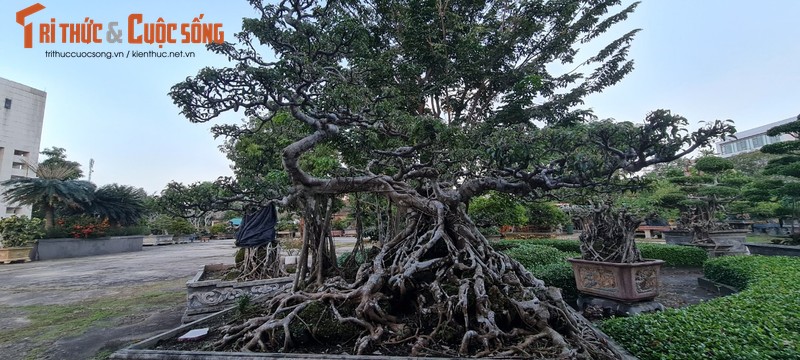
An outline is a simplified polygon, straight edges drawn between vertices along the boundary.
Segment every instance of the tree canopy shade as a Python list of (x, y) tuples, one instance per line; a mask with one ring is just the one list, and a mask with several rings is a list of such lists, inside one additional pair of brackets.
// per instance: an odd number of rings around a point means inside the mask
[[(611, 359), (619, 355), (592, 336), (590, 328), (575, 318), (556, 290), (549, 290), (513, 260), (494, 251), (466, 214), (464, 203), (489, 191), (539, 198), (556, 189), (596, 187), (631, 179), (628, 175), (650, 165), (671, 161), (734, 131), (730, 122), (714, 121), (694, 133), (686, 132), (687, 119), (665, 110), (653, 111), (642, 124), (595, 120), (590, 112), (579, 108), (584, 97), (613, 85), (634, 68), (626, 56), (636, 30), (627, 32), (587, 58), (578, 60), (578, 46), (595, 39), (628, 16), (638, 4), (618, 9), (619, 1), (339, 1), (287, 0), (270, 5), (253, 0), (259, 18), (245, 19), (236, 43), (209, 44), (209, 49), (233, 61), (229, 68), (206, 68), (172, 88), (170, 95), (191, 122), (207, 122), (228, 111), (241, 111), (261, 128), (274, 128), (287, 113), (301, 134), (280, 148), (282, 168), (291, 185), (281, 202), (301, 208), (307, 218), (330, 209), (324, 196), (361, 192), (380, 193), (405, 209), (405, 227), (386, 242), (346, 285), (330, 266), (331, 250), (322, 236), (327, 225), (307, 232), (295, 286), (300, 291), (279, 295), (265, 304), (266, 314), (232, 327), (218, 346), (262, 350), (296, 345), (302, 338), (293, 335), (306, 311), (323, 309), (335, 322), (355, 328), (354, 351), (361, 354), (389, 343), (404, 347), (411, 354), (477, 355)], [(305, 162), (311, 153), (325, 148), (347, 171), (331, 174), (313, 173)], [(214, 126), (214, 134), (236, 138), (252, 134), (252, 124)], [(306, 271), (305, 255), (313, 260), (312, 270)], [(561, 63), (571, 69), (557, 73)]]

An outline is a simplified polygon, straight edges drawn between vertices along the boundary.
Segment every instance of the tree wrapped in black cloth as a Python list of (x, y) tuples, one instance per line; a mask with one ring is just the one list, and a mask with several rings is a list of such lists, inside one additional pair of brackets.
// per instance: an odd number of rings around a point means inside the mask
[(235, 235), (235, 245), (242, 248), (236, 256), (236, 269), (239, 273), (236, 279), (243, 281), (278, 277), (286, 275), (280, 259), (280, 249), (276, 237), (277, 211), (274, 203), (270, 202), (267, 206), (253, 213), (245, 214), (241, 224)]
[(277, 213), (274, 203), (270, 203), (267, 206), (251, 214), (245, 214), (241, 224), (235, 235), (235, 245), (238, 247), (255, 247), (267, 245), (270, 243), (276, 243), (276, 235)]

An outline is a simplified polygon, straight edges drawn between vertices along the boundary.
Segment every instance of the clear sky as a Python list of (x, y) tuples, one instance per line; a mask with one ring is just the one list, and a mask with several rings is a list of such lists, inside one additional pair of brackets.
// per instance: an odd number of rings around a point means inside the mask
[[(180, 115), (167, 94), (171, 86), (205, 66), (225, 66), (226, 60), (208, 52), (199, 44), (166, 44), (162, 50), (151, 44), (39, 44), (35, 28), (33, 49), (23, 49), (23, 27), (14, 22), (14, 13), (34, 4), (36, 0), (4, 0), (6, 14), (0, 24), (0, 76), (48, 92), (41, 148), (56, 146), (66, 148), (69, 159), (83, 163), (85, 172), (91, 157), (96, 161), (92, 181), (100, 185), (114, 182), (142, 187), (151, 193), (159, 191), (171, 180), (189, 183), (231, 174), (228, 161), (217, 147), (222, 142), (213, 139), (206, 124), (192, 124)], [(739, 0), (645, 0), (629, 20), (617, 26), (609, 35), (620, 34), (635, 28), (643, 29), (634, 41), (630, 56), (637, 68), (619, 84), (602, 93), (588, 97), (585, 102), (600, 118), (639, 121), (650, 111), (664, 107), (686, 117), (696, 126), (702, 120), (733, 119), (740, 131), (800, 114), (800, 26), (796, 20), (800, 10), (800, 0), (767, 0), (759, 2)], [(241, 19), (255, 14), (245, 0), (96, 1), (80, 0), (63, 1), (39, 0), (47, 8), (25, 19), (36, 27), (55, 18), (57, 23), (83, 23), (86, 17), (105, 25), (100, 37), (105, 41), (106, 24), (114, 20), (125, 26), (129, 14), (142, 13), (146, 24), (163, 17), (166, 22), (185, 23), (204, 13), (203, 23), (222, 23), (226, 40), (230, 41), (241, 26)], [(195, 58), (47, 58), (45, 50), (74, 51), (194, 51)], [(237, 121), (241, 116), (231, 113), (223, 121)]]

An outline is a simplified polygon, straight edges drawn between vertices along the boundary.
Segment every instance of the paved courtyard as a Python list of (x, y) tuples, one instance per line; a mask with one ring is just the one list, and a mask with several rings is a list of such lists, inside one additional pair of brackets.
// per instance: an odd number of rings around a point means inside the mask
[(198, 242), (174, 245), (146, 246), (142, 251), (110, 255), (0, 265), (0, 304), (11, 306), (62, 304), (113, 294), (125, 285), (137, 285), (152, 282), (184, 278), (188, 280), (205, 264), (218, 263), (232, 263), (236, 249), (233, 244), (233, 240), (213, 240), (209, 242)]

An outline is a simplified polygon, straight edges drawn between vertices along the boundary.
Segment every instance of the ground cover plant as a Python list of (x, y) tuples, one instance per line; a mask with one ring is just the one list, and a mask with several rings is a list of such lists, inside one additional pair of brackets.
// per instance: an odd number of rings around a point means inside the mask
[(800, 283), (796, 282), (800, 274), (800, 259), (788, 257), (732, 256), (710, 259), (704, 267), (704, 272), (709, 279), (741, 289), (739, 293), (686, 308), (670, 310), (660, 313), (608, 320), (601, 325), (602, 329), (625, 348), (641, 359), (800, 359), (800, 301), (797, 296), (800, 292)]

